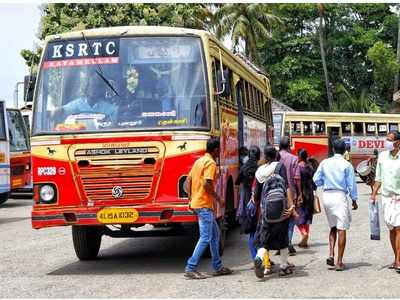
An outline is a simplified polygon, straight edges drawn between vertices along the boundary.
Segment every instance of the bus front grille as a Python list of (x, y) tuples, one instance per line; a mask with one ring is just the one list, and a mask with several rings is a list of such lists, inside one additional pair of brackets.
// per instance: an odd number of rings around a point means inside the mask
[(155, 147), (151, 147), (146, 154), (108, 155), (91, 156), (85, 155), (85, 150), (77, 150), (75, 154), (78, 170), (78, 175), (84, 191), (88, 200), (93, 201), (101, 201), (132, 200), (139, 203), (148, 200), (153, 186), (156, 181), (157, 169), (157, 160), (159, 157), (159, 150)]

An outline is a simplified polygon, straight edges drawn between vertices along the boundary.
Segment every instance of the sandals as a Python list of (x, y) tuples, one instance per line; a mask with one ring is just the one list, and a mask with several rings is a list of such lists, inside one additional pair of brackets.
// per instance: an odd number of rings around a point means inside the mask
[(226, 267), (222, 267), (219, 271), (215, 271), (212, 275), (213, 276), (219, 276), (230, 275), (234, 272), (232, 270)]
[(255, 274), (257, 278), (263, 278), (264, 276), (264, 267), (263, 262), (261, 258), (256, 256), (256, 258), (254, 260)]
[(334, 258), (335, 257), (330, 257), (326, 259), (326, 264), (333, 267), (334, 265), (335, 267)]
[(186, 279), (193, 280), (197, 280), (206, 279), (207, 277), (206, 275), (197, 271), (185, 271), (184, 276)]
[(291, 267), (287, 266), (288, 267), (282, 268), (279, 270), (279, 276), (284, 277), (282, 276), (287, 276), (293, 274), (293, 269)]
[(391, 265), (389, 265), (388, 269), (396, 269), (396, 265), (394, 261)]
[(269, 268), (265, 268), (264, 273), (264, 275), (269, 275), (273, 274), (273, 270)]
[(338, 264), (335, 268), (336, 271), (344, 271), (345, 269), (345, 265), (343, 264), (339, 265)]

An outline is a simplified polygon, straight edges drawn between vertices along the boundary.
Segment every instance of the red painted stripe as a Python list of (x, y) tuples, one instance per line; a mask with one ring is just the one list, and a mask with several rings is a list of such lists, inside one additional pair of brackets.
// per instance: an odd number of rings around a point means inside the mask
[(87, 143), (107, 143), (130, 142), (135, 142), (158, 141), (170, 141), (172, 140), (172, 136), (138, 136), (136, 137), (103, 137), (93, 138), (95, 137), (89, 138), (62, 138), (61, 140), (61, 144), (66, 144)]

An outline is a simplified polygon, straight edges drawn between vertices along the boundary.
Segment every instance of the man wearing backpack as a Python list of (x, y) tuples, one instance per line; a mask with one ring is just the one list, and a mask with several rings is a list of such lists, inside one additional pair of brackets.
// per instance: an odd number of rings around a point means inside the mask
[(195, 212), (198, 217), (199, 228), (200, 236), (192, 255), (187, 262), (184, 276), (188, 279), (204, 279), (208, 277), (196, 270), (203, 253), (207, 247), (210, 247), (212, 259), (212, 264), (214, 271), (213, 276), (230, 275), (233, 271), (223, 266), (219, 253), (219, 228), (215, 218), (215, 203), (218, 202), (223, 205), (220, 198), (215, 191), (215, 185), (217, 178), (217, 166), (215, 160), (219, 157), (220, 151), (220, 141), (216, 138), (210, 138), (207, 142), (207, 147), (205, 155), (199, 158), (194, 164), (189, 174), (186, 187), (188, 192), (188, 196), (190, 200), (189, 207)]
[[(281, 138), (279, 146), (279, 154), (280, 158), (279, 161), (285, 166), (287, 173), (287, 178), (289, 187), (291, 190), (295, 203), (301, 203), (302, 201), (301, 197), (300, 176), (300, 170), (298, 164), (298, 158), (290, 152), (290, 141), (289, 137), (285, 136)], [(288, 237), (289, 239), (289, 255), (293, 256), (297, 253), (292, 243), (292, 239), (294, 233), (295, 221), (293, 217), (289, 219)]]
[(293, 265), (288, 262), (288, 252), (289, 240), (288, 236), (289, 218), (294, 212), (293, 196), (288, 184), (285, 166), (281, 163), (276, 161), (277, 153), (276, 149), (272, 145), (267, 145), (264, 150), (264, 156), (266, 163), (259, 167), (255, 175), (256, 179), (256, 184), (252, 201), (260, 203), (261, 211), (257, 227), (255, 239), (255, 243), (258, 250), (254, 261), (255, 269), (255, 273), (258, 278), (264, 278), (264, 268), (263, 259), (266, 251), (273, 250), (280, 250), (280, 256), (281, 260), (279, 276), (285, 276), (293, 273)]
[[(357, 199), (357, 187), (355, 179), (354, 170), (351, 164), (342, 157), (347, 147), (343, 139), (336, 139), (333, 143), (334, 156), (322, 161), (314, 175), (313, 179), (316, 185), (323, 187), (323, 203), (330, 228), (329, 243), (329, 256), (326, 262), (329, 266), (335, 266), (336, 271), (344, 271), (343, 257), (346, 243), (346, 230), (350, 229), (351, 215), (351, 207), (347, 195), (351, 195), (353, 210), (358, 208), (356, 201)], [(338, 254), (336, 266), (334, 260), (334, 251), (337, 238), (338, 238)]]

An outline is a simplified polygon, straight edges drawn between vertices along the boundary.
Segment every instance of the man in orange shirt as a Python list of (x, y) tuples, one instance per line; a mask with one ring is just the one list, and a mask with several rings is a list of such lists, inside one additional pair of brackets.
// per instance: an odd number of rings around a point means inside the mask
[(215, 216), (215, 201), (223, 205), (222, 201), (215, 191), (215, 183), (217, 179), (217, 166), (215, 160), (219, 157), (220, 147), (220, 140), (215, 138), (210, 138), (207, 142), (207, 147), (206, 154), (197, 160), (194, 164), (189, 174), (187, 181), (187, 188), (190, 208), (197, 214), (199, 226), (200, 236), (192, 255), (187, 262), (184, 276), (188, 279), (204, 279), (208, 277), (196, 270), (203, 253), (207, 247), (210, 247), (212, 259), (212, 263), (214, 270), (213, 276), (228, 275), (233, 271), (223, 266), (219, 253), (219, 228)]

